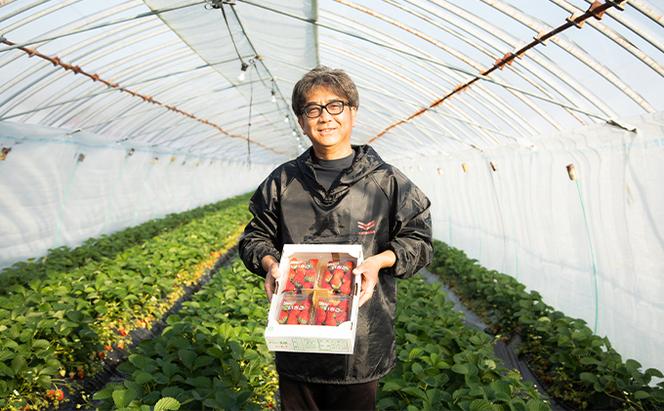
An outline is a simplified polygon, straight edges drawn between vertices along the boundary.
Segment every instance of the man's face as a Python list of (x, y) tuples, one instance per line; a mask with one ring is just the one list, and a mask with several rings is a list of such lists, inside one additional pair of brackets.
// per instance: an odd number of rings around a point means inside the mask
[[(350, 141), (356, 115), (356, 109), (345, 105), (342, 112), (333, 116), (324, 108), (319, 117), (313, 118), (308, 118), (304, 113), (298, 117), (298, 121), (304, 132), (310, 139), (314, 148), (317, 153), (323, 152), (344, 151), (350, 148)], [(311, 105), (325, 105), (334, 101), (339, 101), (347, 103), (346, 99), (336, 94), (331, 90), (325, 87), (316, 87), (307, 95), (305, 109)]]

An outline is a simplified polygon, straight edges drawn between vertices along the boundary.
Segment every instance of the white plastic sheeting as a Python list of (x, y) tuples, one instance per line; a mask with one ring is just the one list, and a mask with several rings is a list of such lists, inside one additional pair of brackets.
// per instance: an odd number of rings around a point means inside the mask
[(270, 170), (264, 166), (248, 166), (243, 162), (234, 162), (184, 155), (163, 155), (153, 150), (130, 149), (119, 145), (115, 148), (100, 146), (100, 138), (86, 133), (65, 134), (61, 131), (42, 127), (0, 123), (0, 146), (14, 147), (0, 164), (0, 268), (17, 261), (44, 254), (48, 249), (64, 245), (74, 246), (86, 239), (108, 233), (174, 212), (184, 211), (248, 191), (248, 187), (256, 186)]
[[(626, 358), (635, 358), (646, 367), (664, 369), (664, 358), (661, 353), (664, 342), (664, 258), (664, 112), (629, 120), (638, 130), (638, 134), (607, 125), (595, 125), (535, 139), (532, 149), (507, 147), (482, 153), (470, 151), (448, 158), (401, 164), (403, 169), (432, 198), (434, 236), (464, 251), (485, 266), (513, 276), (528, 287), (541, 293), (545, 302), (573, 317), (584, 319), (597, 335), (607, 335), (616, 349)], [(577, 180), (570, 180), (567, 169), (573, 163)]]

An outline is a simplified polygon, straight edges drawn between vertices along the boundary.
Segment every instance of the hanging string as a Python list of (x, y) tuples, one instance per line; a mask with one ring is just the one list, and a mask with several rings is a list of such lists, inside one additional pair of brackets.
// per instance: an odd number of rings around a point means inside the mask
[(253, 85), (251, 67), (249, 69), (249, 78), (250, 92), (249, 109), (249, 113), (247, 133), (247, 162), (250, 169), (251, 167), (251, 142), (250, 138), (251, 120), (252, 116), (253, 98)]
[(240, 54), (233, 36), (232, 31), (228, 22), (227, 16), (225, 12), (225, 8), (223, 6), (223, 2), (220, 8), (221, 8), (222, 14), (231, 39), (231, 41), (234, 47), (236, 53), (243, 67), (245, 63), (244, 62)]

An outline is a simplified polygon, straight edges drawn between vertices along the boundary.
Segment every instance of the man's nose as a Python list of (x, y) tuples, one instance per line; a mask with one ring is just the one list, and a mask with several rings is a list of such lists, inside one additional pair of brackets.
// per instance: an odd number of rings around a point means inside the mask
[(323, 108), (320, 115), (318, 119), (321, 122), (326, 122), (331, 120), (332, 116), (327, 110), (326, 108)]

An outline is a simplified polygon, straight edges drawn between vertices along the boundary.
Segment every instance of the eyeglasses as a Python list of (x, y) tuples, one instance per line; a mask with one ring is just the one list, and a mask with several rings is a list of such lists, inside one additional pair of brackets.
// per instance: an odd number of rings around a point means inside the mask
[(323, 108), (331, 115), (336, 115), (341, 114), (344, 110), (345, 106), (349, 106), (349, 102), (339, 101), (332, 101), (324, 105), (314, 104), (310, 104), (303, 108), (303, 112), (307, 118), (318, 118), (322, 113)]

